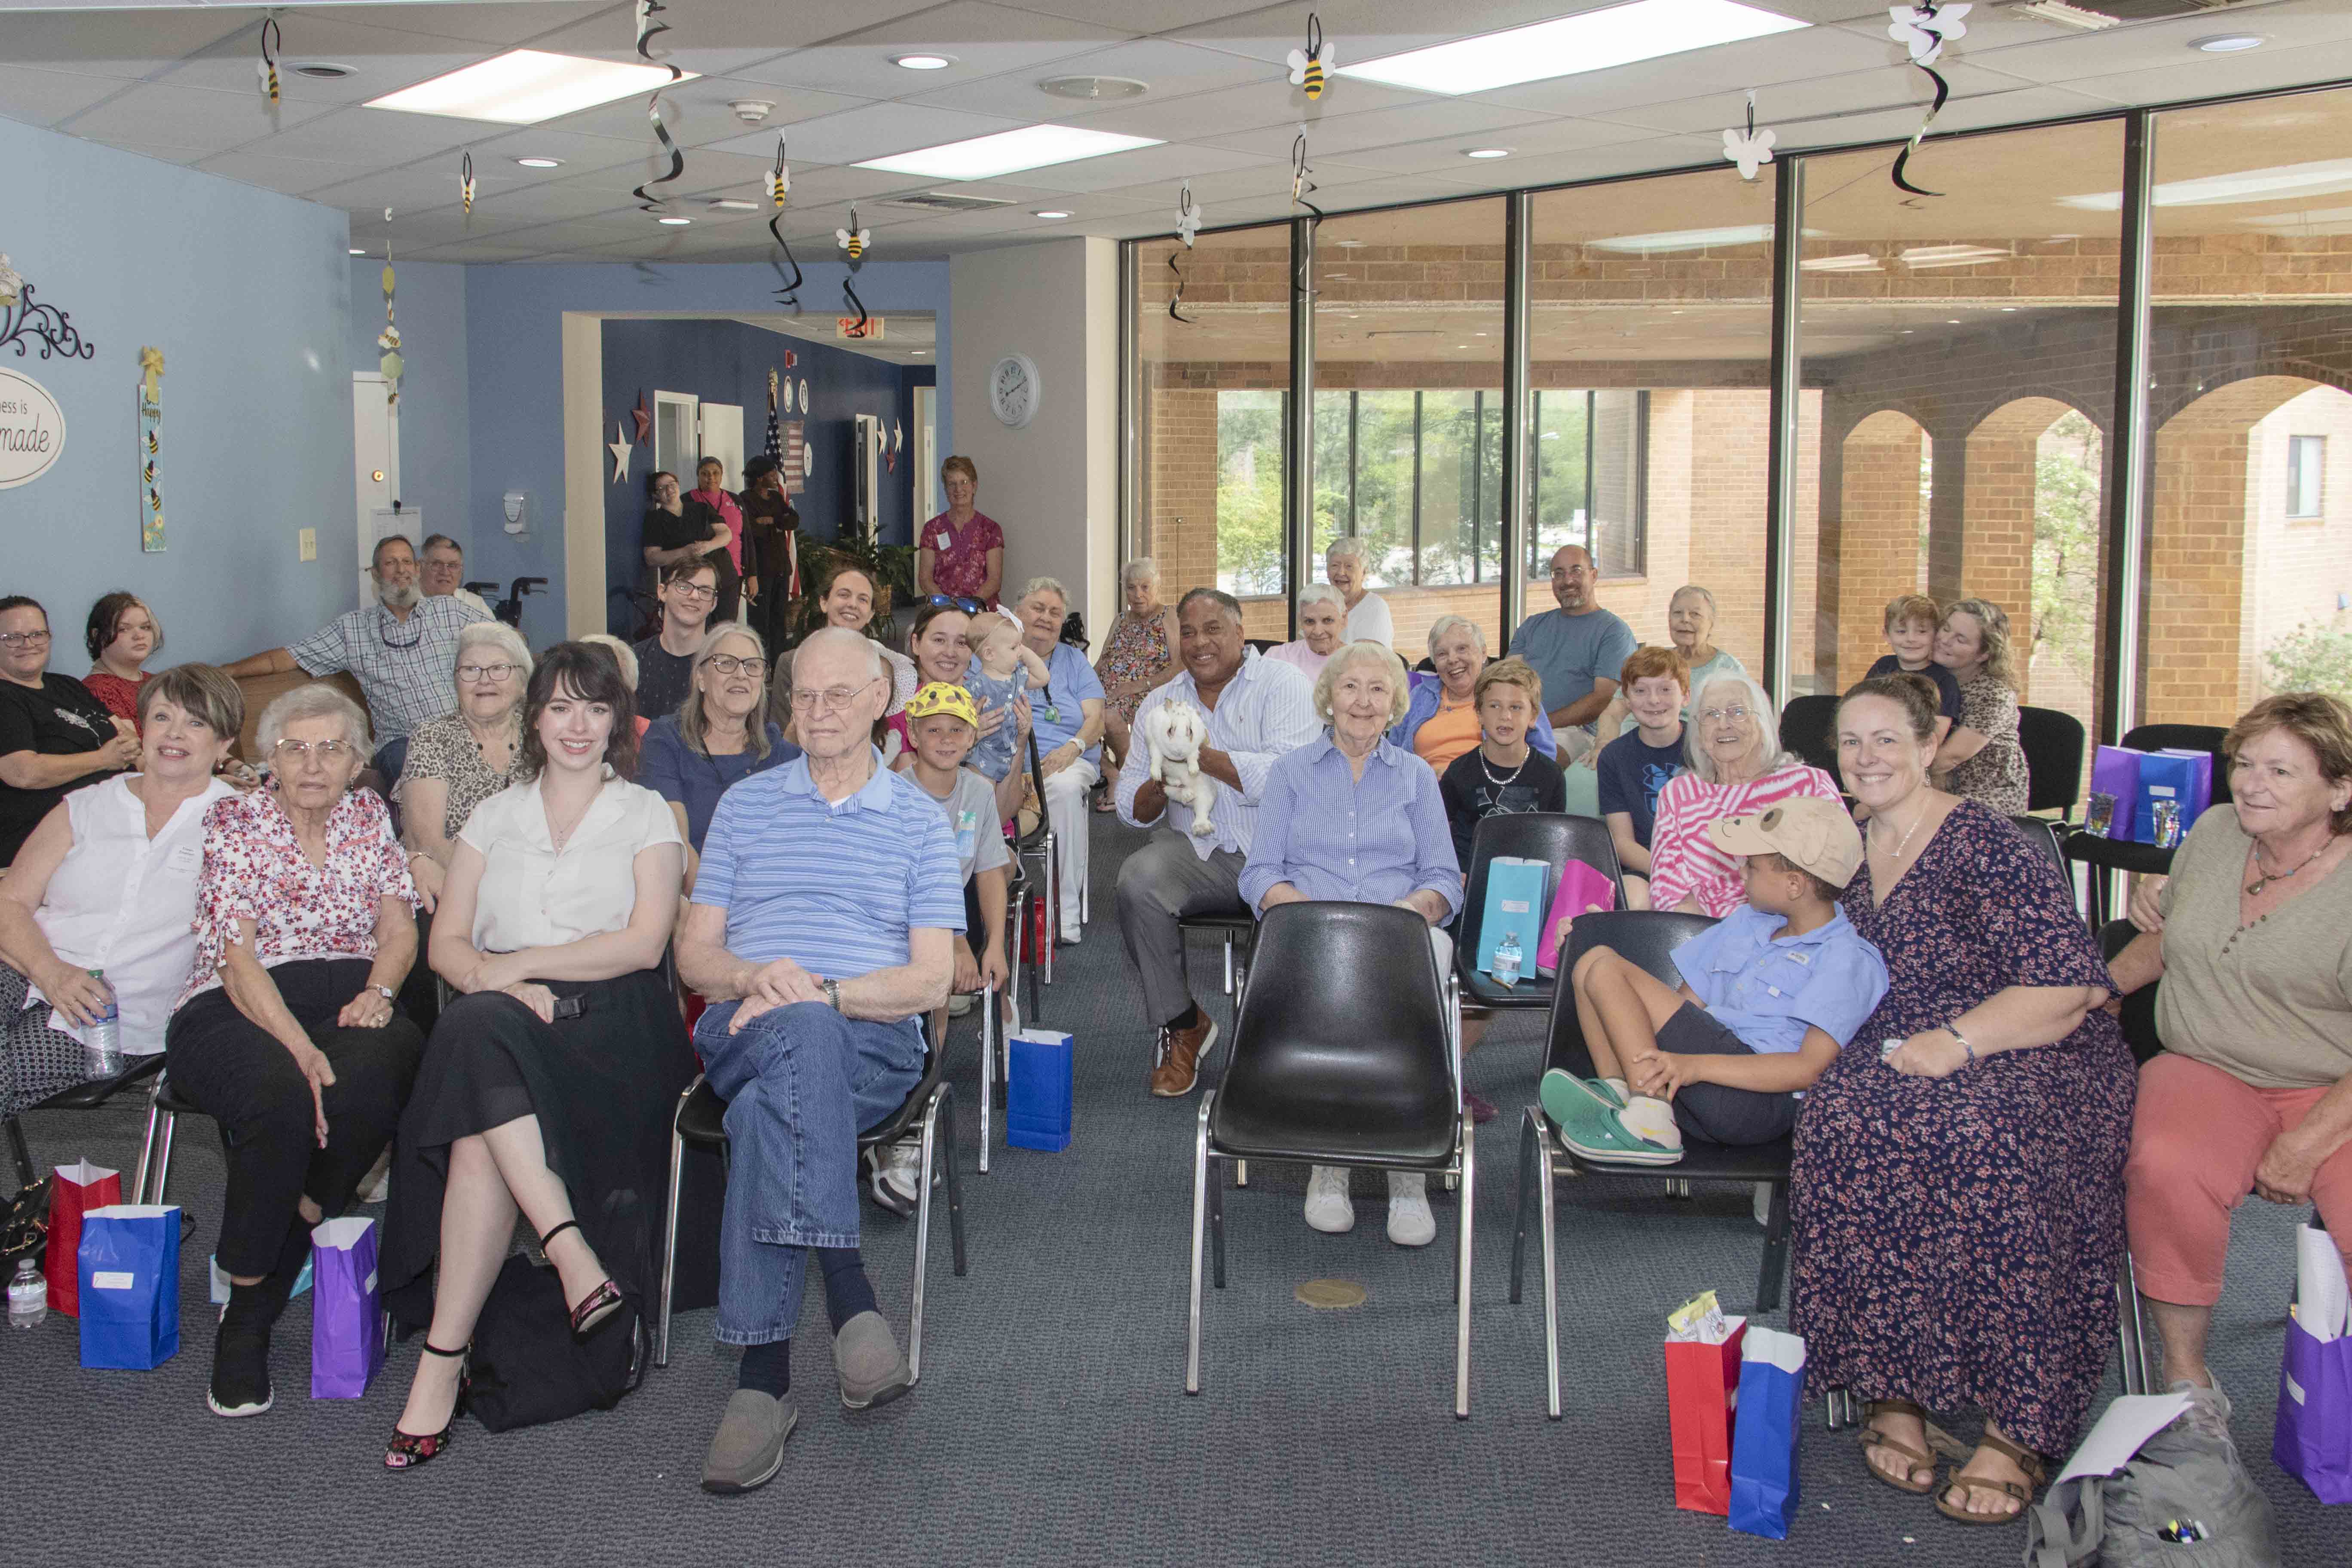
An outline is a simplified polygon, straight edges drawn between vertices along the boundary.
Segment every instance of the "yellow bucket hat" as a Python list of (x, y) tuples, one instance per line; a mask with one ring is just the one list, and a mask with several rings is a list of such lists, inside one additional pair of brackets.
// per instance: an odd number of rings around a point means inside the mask
[(923, 685), (907, 703), (905, 713), (909, 722), (924, 717), (945, 714), (960, 719), (978, 729), (978, 714), (970, 693), (960, 685), (935, 681)]

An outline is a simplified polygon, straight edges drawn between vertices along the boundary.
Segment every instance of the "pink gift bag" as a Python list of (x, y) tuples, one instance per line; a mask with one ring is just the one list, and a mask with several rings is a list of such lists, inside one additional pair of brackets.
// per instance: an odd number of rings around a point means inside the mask
[(1561, 929), (1567, 922), (1582, 914), (1609, 911), (1614, 909), (1616, 889), (1611, 879), (1585, 862), (1570, 859), (1565, 864), (1543, 928), (1536, 965), (1538, 973), (1549, 977), (1556, 973)]

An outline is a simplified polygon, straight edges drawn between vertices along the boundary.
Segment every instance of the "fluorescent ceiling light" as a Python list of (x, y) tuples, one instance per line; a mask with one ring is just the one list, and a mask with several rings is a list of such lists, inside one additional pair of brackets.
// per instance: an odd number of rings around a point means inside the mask
[(1339, 68), (1339, 75), (1435, 93), (1464, 94), (1601, 69), (1674, 54), (1803, 28), (1811, 24), (1728, 0), (1635, 0), (1624, 4)]
[[(668, 68), (613, 62), (526, 49), (516, 49), (369, 101), (365, 107), (518, 124), (530, 124), (565, 115), (671, 83)], [(698, 73), (686, 72), (682, 79), (694, 79)]]
[(733, 211), (759, 211), (760, 203), (739, 198), (717, 198), (709, 202), (709, 205), (714, 208)]
[(1979, 265), (1993, 260), (2009, 258), (2011, 253), (2006, 248), (1956, 244), (1906, 248), (1899, 253), (1901, 259), (1912, 269)]
[(1756, 244), (1769, 243), (1773, 230), (1768, 224), (1730, 227), (1664, 232), (1596, 239), (1587, 242), (1591, 248), (1642, 255)]
[(355, 257), (359, 256), (362, 256), (366, 254), (364, 248), (353, 247), (349, 248), (349, 254)]
[(928, 71), (944, 69), (955, 63), (953, 57), (934, 53), (912, 53), (895, 57), (893, 63), (908, 70)]
[[(2326, 195), (2352, 190), (2352, 159), (2336, 159), (2272, 167), (2157, 184), (2152, 191), (2153, 205), (2162, 207), (2235, 204), (2292, 196)], [(2120, 192), (2107, 192), (2060, 197), (2060, 205), (2088, 210), (2116, 211), (2121, 205)]]
[(1160, 140), (1048, 124), (1040, 124), (856, 163), (856, 167), (937, 179), (976, 180), (1159, 144)]

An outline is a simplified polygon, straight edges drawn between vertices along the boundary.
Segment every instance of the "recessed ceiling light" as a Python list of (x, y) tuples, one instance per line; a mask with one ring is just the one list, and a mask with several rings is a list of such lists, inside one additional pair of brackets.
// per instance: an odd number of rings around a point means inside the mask
[(366, 254), (365, 250), (361, 247), (353, 247), (349, 248), (349, 254), (355, 257), (359, 256), (362, 256)]
[(1480, 148), (1465, 150), (1464, 156), (1475, 160), (1487, 160), (1506, 158), (1509, 155), (1511, 150), (1500, 148)]
[(534, 169), (549, 169), (560, 167), (562, 160), (542, 156), (517, 157), (514, 162), (523, 167)]
[(667, 216), (656, 218), (658, 224), (669, 226), (682, 226), (689, 225), (693, 220), (683, 216)]
[(1637, 0), (1625, 4), (1390, 56), (1340, 68), (1338, 74), (1436, 93), (1463, 94), (1591, 71), (1805, 27), (1811, 24), (1727, 0)]
[(2248, 34), (2222, 34), (2191, 40), (2189, 47), (2200, 51), (2217, 53), (2241, 52), (2261, 47), (2267, 40), (2262, 36)]
[(1035, 211), (1033, 216), (1041, 219), (1066, 219), (1073, 215), (1068, 211), (1048, 209)]
[(919, 71), (931, 71), (944, 69), (956, 63), (954, 57), (937, 53), (910, 53), (893, 57), (893, 63), (903, 68)]
[(2001, 307), (2002, 313), (2013, 313), (2017, 311), (2019, 308), (2015, 307)]
[(930, 351), (919, 349), (911, 350), (911, 353), (916, 355), (925, 355), (929, 354)]
[(712, 208), (733, 211), (758, 211), (761, 204), (753, 201), (738, 198), (714, 198), (707, 204)]
[(337, 62), (320, 61), (302, 61), (289, 66), (291, 73), (313, 79), (329, 80), (342, 79), (357, 74), (356, 68)]
[(856, 163), (857, 167), (938, 179), (976, 180), (1162, 143), (1155, 139), (1048, 124), (1039, 124)]
[(1149, 90), (1149, 83), (1137, 79), (1108, 76), (1078, 75), (1046, 79), (1037, 84), (1041, 91), (1053, 96), (1087, 101), (1117, 101), (1141, 96)]
[[(367, 102), (366, 107), (518, 124), (533, 123), (604, 104), (673, 82), (669, 68), (585, 58), (528, 49), (515, 49)], [(685, 72), (679, 79), (695, 79), (699, 73)]]

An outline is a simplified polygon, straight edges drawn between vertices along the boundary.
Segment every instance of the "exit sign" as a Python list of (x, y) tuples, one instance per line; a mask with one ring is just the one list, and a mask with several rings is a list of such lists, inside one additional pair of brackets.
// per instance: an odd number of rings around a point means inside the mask
[(841, 340), (858, 341), (882, 341), (885, 336), (885, 319), (877, 315), (866, 317), (862, 326), (857, 317), (841, 317), (836, 319), (836, 337)]

